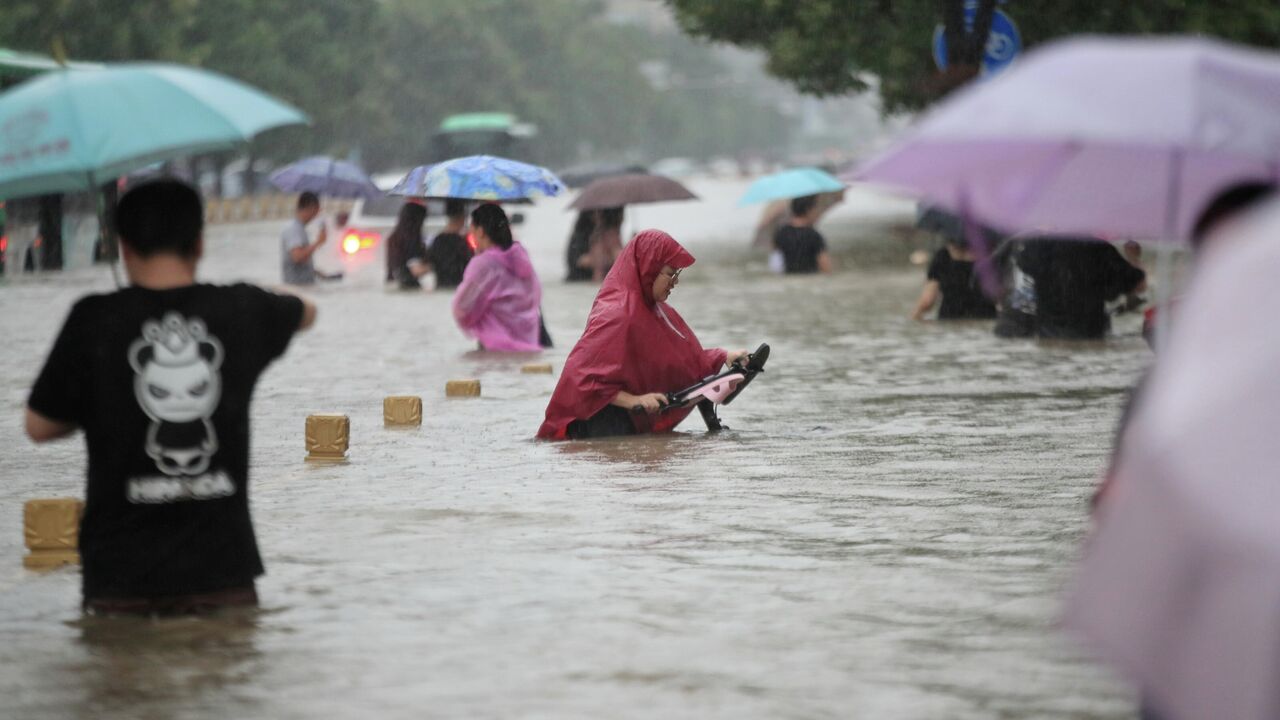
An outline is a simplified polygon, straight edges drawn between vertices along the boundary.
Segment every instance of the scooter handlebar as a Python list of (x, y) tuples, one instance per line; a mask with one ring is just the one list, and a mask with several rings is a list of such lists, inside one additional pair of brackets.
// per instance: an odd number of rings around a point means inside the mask
[[(671, 394), (667, 394), (667, 400), (661, 403), (658, 413), (665, 412), (669, 410), (677, 409), (684, 406), (683, 403), (678, 402)], [(632, 406), (631, 411), (634, 414), (644, 414), (646, 410), (643, 405), (636, 404)]]

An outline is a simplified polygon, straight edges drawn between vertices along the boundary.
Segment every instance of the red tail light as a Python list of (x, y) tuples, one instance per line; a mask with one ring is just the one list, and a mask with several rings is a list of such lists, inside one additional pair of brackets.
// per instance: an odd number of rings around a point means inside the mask
[(379, 234), (375, 232), (361, 232), (352, 230), (348, 232), (343, 238), (341, 247), (343, 251), (349, 255), (353, 255), (362, 250), (369, 249), (376, 246), (380, 238)]

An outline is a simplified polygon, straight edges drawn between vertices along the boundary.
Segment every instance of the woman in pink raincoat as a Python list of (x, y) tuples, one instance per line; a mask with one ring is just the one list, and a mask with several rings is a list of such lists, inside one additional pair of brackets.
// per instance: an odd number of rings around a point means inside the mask
[(541, 320), (540, 313), (541, 287), (525, 249), (513, 240), (508, 219), (502, 208), (495, 204), (488, 203), (479, 206), (471, 213), (471, 235), (477, 253), (467, 266), (453, 300), (453, 314), (461, 330), (478, 341), (483, 350), (516, 352), (541, 350), (540, 335)]

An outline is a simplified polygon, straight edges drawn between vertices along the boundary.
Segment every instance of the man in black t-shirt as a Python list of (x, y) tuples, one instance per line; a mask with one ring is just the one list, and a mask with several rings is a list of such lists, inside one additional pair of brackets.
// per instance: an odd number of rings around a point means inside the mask
[(456, 288), (461, 282), (466, 267), (474, 253), (462, 233), (466, 217), (466, 207), (463, 201), (455, 199), (446, 200), (445, 210), (448, 224), (435, 236), (426, 252), (425, 260), (433, 269), (435, 275), (437, 288)]
[(938, 320), (988, 319), (996, 317), (996, 306), (984, 293), (975, 272), (974, 257), (962, 240), (952, 239), (935, 253), (927, 269), (926, 283), (911, 318), (921, 321), (927, 312), (941, 300), (937, 316)]
[(813, 226), (820, 213), (817, 206), (817, 195), (794, 198), (791, 202), (791, 220), (779, 229), (774, 238), (775, 249), (782, 255), (784, 271), (789, 274), (795, 273), (804, 274), (831, 272), (832, 266), (824, 238)]
[(1145, 287), (1145, 273), (1128, 262), (1113, 245), (1100, 239), (1085, 238), (1044, 237), (1028, 241), (1017, 259), (1018, 267), (1035, 281), (1038, 335), (1044, 338), (1069, 339), (1102, 339), (1110, 329), (1110, 317), (1105, 310), (1105, 303), (1123, 294), (1140, 291)]
[(86, 296), (74, 305), (30, 394), (26, 415), (26, 431), (37, 443), (84, 431), (88, 455), (86, 505), (80, 531), (84, 607), (90, 612), (185, 613), (222, 605), (257, 604), (253, 581), (263, 570), (250, 518), (248, 501), (249, 409), (254, 384), (265, 368), (285, 351), (293, 334), (314, 322), (315, 306), (297, 297), (277, 295), (249, 285), (218, 286), (195, 283), (195, 270), (202, 251), (203, 212), (198, 194), (185, 183), (166, 179), (140, 185), (120, 199), (116, 220), (130, 286), (110, 294)]

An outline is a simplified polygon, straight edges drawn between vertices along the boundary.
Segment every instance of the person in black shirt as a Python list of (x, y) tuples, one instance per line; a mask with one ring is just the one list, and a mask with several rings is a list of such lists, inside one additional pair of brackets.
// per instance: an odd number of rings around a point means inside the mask
[(941, 300), (937, 319), (942, 320), (996, 318), (995, 302), (986, 297), (975, 274), (973, 255), (962, 238), (952, 237), (947, 240), (945, 247), (937, 251), (928, 266), (926, 282), (912, 315), (913, 320), (921, 320)]
[(1145, 288), (1145, 273), (1128, 262), (1111, 243), (1095, 238), (1045, 237), (1028, 241), (1017, 259), (1018, 267), (1034, 280), (1036, 292), (1036, 316), (1037, 336), (1044, 338), (1071, 339), (1099, 339), (1105, 337), (1110, 328), (1110, 317), (1105, 310), (1105, 303), (1127, 293), (1137, 292)]
[(784, 271), (789, 274), (829, 273), (832, 269), (832, 263), (823, 237), (813, 226), (820, 214), (816, 195), (794, 198), (791, 202), (791, 220), (779, 229), (774, 238), (775, 249), (782, 255)]
[(580, 211), (569, 238), (566, 253), (567, 274), (565, 282), (583, 282), (592, 280), (594, 276), (590, 254), (590, 241), (595, 229), (595, 211)]
[(419, 278), (428, 271), (425, 263), (426, 249), (423, 243), (422, 227), (427, 215), (427, 208), (422, 202), (411, 200), (403, 204), (398, 214), (397, 223), (388, 237), (386, 247), (387, 269), (387, 280), (395, 282), (398, 288), (404, 290), (421, 290)]
[(447, 224), (440, 234), (436, 235), (426, 253), (425, 261), (434, 270), (437, 288), (455, 288), (461, 283), (464, 271), (474, 253), (462, 232), (466, 221), (466, 207), (463, 201), (454, 199), (446, 200)]
[(313, 324), (316, 312), (311, 302), (245, 285), (220, 286), (196, 283), (195, 272), (202, 250), (203, 212), (198, 194), (186, 183), (166, 178), (140, 185), (121, 198), (116, 215), (124, 262), (131, 285), (112, 293), (84, 297), (73, 306), (31, 391), (26, 409), (26, 429), (33, 441), (45, 442), (83, 430), (88, 454), (86, 504), (80, 530), (83, 604), (89, 612), (185, 613), (228, 604), (256, 604), (255, 577), (264, 573), (250, 518), (248, 498), (249, 408), (254, 385), (265, 368), (285, 351), (294, 332)]

